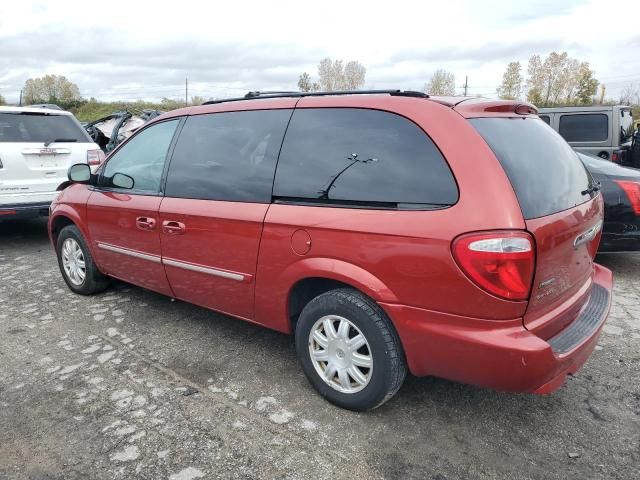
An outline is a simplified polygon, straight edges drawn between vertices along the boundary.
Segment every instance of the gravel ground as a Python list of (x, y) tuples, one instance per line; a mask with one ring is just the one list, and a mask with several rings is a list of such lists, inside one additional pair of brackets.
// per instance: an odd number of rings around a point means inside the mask
[(358, 414), (335, 408), (318, 397), (304, 378), (289, 337), (119, 282), (97, 297), (72, 295), (62, 280), (47, 239), (45, 222), (0, 221), (0, 479), (121, 479), (138, 478), (184, 480), (207, 478), (412, 478), (439, 480), (501, 478), (528, 479), (640, 479), (640, 256), (607, 256), (598, 260), (616, 273), (613, 310), (596, 351), (586, 366), (557, 393), (547, 396), (505, 394), (430, 378), (409, 378), (394, 399), (372, 413)]

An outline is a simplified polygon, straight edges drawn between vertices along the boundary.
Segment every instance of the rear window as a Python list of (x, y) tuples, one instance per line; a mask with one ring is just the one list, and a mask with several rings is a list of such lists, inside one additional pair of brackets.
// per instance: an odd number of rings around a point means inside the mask
[(455, 204), (458, 198), (457, 185), (446, 161), (431, 139), (414, 123), (399, 115), (376, 110), (347, 108), (295, 109), (282, 148), (277, 167), (274, 189), (274, 195), (277, 199), (309, 202), (330, 205), (401, 209), (430, 209)]
[(540, 119), (529, 118), (484, 118), (470, 119), (471, 123), (485, 140), (499, 160), (511, 183), (519, 201), (525, 219), (531, 219), (549, 215), (575, 206), (589, 200), (591, 194), (581, 194), (589, 187), (590, 179), (589, 174), (571, 147), (552, 129)]
[(559, 133), (568, 142), (591, 142), (606, 141), (608, 138), (608, 116), (605, 114), (577, 114), (573, 115), (561, 115), (559, 125)]
[(14, 142), (23, 143), (30, 142), (41, 143), (48, 142), (59, 139), (74, 142), (91, 142), (90, 138), (74, 118), (68, 115), (47, 115), (39, 113), (0, 113), (0, 142)]

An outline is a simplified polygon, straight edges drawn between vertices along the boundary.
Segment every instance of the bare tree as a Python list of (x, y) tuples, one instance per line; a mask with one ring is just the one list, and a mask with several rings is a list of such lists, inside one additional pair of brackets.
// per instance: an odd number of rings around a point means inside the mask
[(357, 90), (362, 88), (365, 83), (366, 69), (359, 61), (349, 61), (345, 63), (343, 60), (336, 60), (326, 57), (319, 62), (318, 69), (318, 82), (313, 81), (310, 75), (305, 72), (301, 74), (298, 80), (298, 86), (299, 90), (305, 92), (321, 90), (327, 91), (348, 90)]
[(63, 76), (53, 75), (46, 75), (42, 77), (33, 79), (28, 79), (25, 83), (23, 90), (24, 104), (47, 103), (57, 104), (66, 108), (82, 100), (78, 86)]
[(455, 78), (454, 74), (443, 69), (437, 69), (434, 73), (425, 88), (426, 93), (433, 95), (455, 95)]
[(366, 68), (361, 64), (357, 61), (348, 61), (345, 66), (343, 75), (344, 87), (345, 90), (357, 90), (362, 88), (365, 84)]
[(6, 105), (6, 101), (4, 97), (0, 94), (0, 106), (2, 105)]
[(620, 104), (627, 105), (640, 104), (640, 86), (636, 85), (636, 84), (632, 82), (624, 86), (622, 90), (620, 97)]
[(521, 71), (521, 66), (520, 62), (510, 62), (507, 67), (503, 75), (502, 84), (497, 90), (499, 97), (503, 99), (515, 100), (520, 96), (522, 88), (523, 78)]
[(189, 104), (194, 106), (201, 105), (206, 101), (207, 101), (204, 97), (195, 95), (197, 96), (192, 96), (190, 101)]
[(319, 83), (320, 89), (327, 91), (348, 90), (356, 90), (362, 88), (365, 82), (366, 68), (357, 61), (350, 61), (345, 64), (343, 60), (331, 60), (328, 56), (320, 61), (318, 68)]

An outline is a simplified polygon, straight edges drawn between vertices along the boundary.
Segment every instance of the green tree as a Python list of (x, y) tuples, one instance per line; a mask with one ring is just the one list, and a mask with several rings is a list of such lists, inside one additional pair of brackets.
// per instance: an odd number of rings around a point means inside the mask
[(543, 61), (539, 55), (532, 56), (529, 60), (527, 86), (527, 99), (538, 106), (543, 107), (556, 105), (589, 104), (599, 82), (594, 78), (594, 72), (589, 68), (589, 64), (570, 57), (565, 53), (551, 52)]
[(309, 74), (305, 72), (303, 72), (300, 76), (297, 83), (299, 91), (304, 92), (309, 92), (313, 90), (314, 90), (314, 85)]
[(499, 97), (503, 99), (514, 100), (519, 98), (522, 89), (523, 77), (521, 73), (521, 66), (520, 62), (510, 62), (507, 67), (503, 75), (502, 84), (497, 90)]
[(66, 109), (77, 105), (82, 102), (82, 98), (78, 86), (63, 76), (53, 75), (46, 75), (40, 78), (28, 79), (23, 88), (23, 102), (27, 105), (41, 103), (52, 103)]
[(437, 69), (434, 73), (425, 88), (426, 93), (433, 95), (444, 95), (451, 96), (455, 95), (455, 78), (454, 74), (443, 69)]
[(599, 83), (593, 76), (594, 75), (594, 71), (590, 69), (588, 62), (581, 62), (577, 75), (577, 82), (576, 99), (579, 104), (587, 105), (593, 103), (593, 98), (596, 94)]

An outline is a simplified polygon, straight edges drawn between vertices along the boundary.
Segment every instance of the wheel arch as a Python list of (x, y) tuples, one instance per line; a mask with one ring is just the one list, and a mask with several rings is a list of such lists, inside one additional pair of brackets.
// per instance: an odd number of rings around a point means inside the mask
[(333, 289), (348, 287), (358, 291), (370, 298), (375, 302), (399, 303), (395, 293), (384, 283), (378, 278), (369, 272), (358, 266), (341, 260), (326, 258), (312, 258), (301, 260), (293, 264), (282, 273), (287, 285), (286, 292), (280, 310), (284, 315), (287, 323), (283, 330), (293, 333), (297, 317), (308, 302), (320, 294)]

